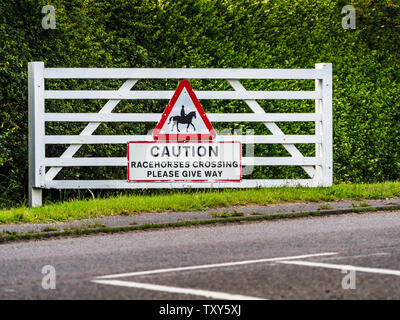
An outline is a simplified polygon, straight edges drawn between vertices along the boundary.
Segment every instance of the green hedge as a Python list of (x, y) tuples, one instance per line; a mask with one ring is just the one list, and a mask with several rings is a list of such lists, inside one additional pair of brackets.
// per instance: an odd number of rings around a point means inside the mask
[[(333, 62), (334, 158), (334, 181), (367, 182), (399, 179), (400, 173), (400, 110), (399, 105), (400, 89), (399, 72), (400, 54), (400, 7), (397, 1), (281, 0), (258, 1), (254, 0), (88, 0), (50, 1), (18, 0), (11, 2), (0, 1), (0, 206), (8, 206), (24, 201), (27, 185), (27, 62), (32, 61), (44, 61), (47, 67), (228, 67), (259, 68), (313, 68), (317, 62)], [(105, 101), (49, 101), (47, 110), (60, 112), (73, 111), (96, 112)], [(46, 86), (53, 89), (116, 88), (121, 85), (122, 81), (49, 81)], [(312, 89), (315, 83), (307, 81), (249, 81), (245, 83), (247, 89)], [(262, 106), (269, 112), (305, 112), (314, 110), (310, 102), (262, 101)], [(155, 124), (123, 124), (102, 125), (96, 132), (106, 134), (145, 133)], [(119, 177), (124, 174), (123, 169), (103, 169), (67, 170), (59, 177)], [(126, 101), (118, 106), (118, 112), (161, 112), (165, 105), (153, 101), (143, 102)], [(283, 176), (287, 177), (304, 175), (299, 168), (257, 168), (251, 177)], [(341, 25), (341, 7), (352, 3), (357, 9), (357, 30), (344, 30)], [(245, 104), (239, 102), (229, 103), (213, 101), (203, 103), (206, 110), (217, 112), (227, 110), (249, 112)], [(44, 30), (41, 26), (41, 7), (51, 3), (56, 9), (56, 30)], [(89, 146), (79, 150), (79, 155), (115, 155), (124, 154), (123, 146), (107, 146), (94, 148)], [(78, 133), (82, 126), (51, 123), (46, 129), (48, 133)], [(140, 81), (136, 88), (160, 88), (174, 90), (177, 81)], [(305, 123), (295, 124), (279, 124), (285, 133), (312, 133), (314, 129)], [(214, 88), (228, 88), (228, 84), (217, 81), (192, 81), (195, 89)], [(286, 155), (286, 151), (280, 146), (259, 146), (256, 153)], [(253, 128), (256, 132), (268, 133), (264, 127), (244, 123), (235, 125), (236, 129)], [(59, 155), (65, 146), (48, 147), (48, 154)], [(300, 145), (300, 149), (306, 154), (313, 155), (312, 147)]]

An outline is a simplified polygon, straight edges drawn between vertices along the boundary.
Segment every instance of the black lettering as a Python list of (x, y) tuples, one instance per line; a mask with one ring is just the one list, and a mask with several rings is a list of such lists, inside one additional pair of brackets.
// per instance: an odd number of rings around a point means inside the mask
[(169, 158), (170, 155), (169, 150), (167, 146), (166, 145), (163, 149), (161, 156), (168, 156)]
[(207, 151), (205, 147), (203, 146), (199, 146), (197, 150), (197, 153), (199, 157), (202, 157), (206, 155)]
[(158, 150), (159, 152), (159, 148), (158, 146), (154, 146), (152, 147), (151, 147), (150, 151), (152, 156), (157, 157), (159, 156)]
[(184, 146), (182, 147), (185, 151), (185, 155), (186, 157), (190, 154), (189, 153), (190, 146)]
[(179, 157), (180, 155), (181, 148), (179, 145), (176, 149), (176, 147), (172, 147), (172, 155), (176, 157)]
[(217, 158), (218, 154), (218, 146), (214, 146), (214, 147), (210, 145), (209, 148), (209, 157), (213, 156), (211, 155), (214, 154)]

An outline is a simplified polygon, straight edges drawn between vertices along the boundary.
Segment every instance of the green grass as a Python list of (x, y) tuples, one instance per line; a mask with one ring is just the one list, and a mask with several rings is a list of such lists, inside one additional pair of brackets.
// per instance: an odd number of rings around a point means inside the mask
[(89, 223), (84, 223), (80, 225), (75, 225), (67, 226), (62, 229), (65, 231), (70, 231), (84, 229), (90, 229), (105, 228), (106, 226), (107, 225), (97, 222), (93, 222)]
[(222, 211), (224, 212), (216, 213), (211, 213), (210, 216), (216, 218), (220, 218), (237, 217), (245, 215), (241, 212), (233, 211), (234, 212)]
[(103, 224), (98, 222), (91, 222), (93, 223), (84, 224), (83, 227), (91, 229), (92, 228), (100, 228), (105, 227), (107, 226)]
[(359, 207), (368, 207), (372, 205), (366, 202), (361, 202), (359, 203), (352, 203), (352, 205), (354, 208)]
[(382, 199), (400, 196), (400, 182), (385, 182), (387, 183), (363, 184), (338, 184), (328, 188), (265, 188), (234, 190), (215, 190), (183, 192), (179, 191), (158, 195), (123, 195), (108, 198), (89, 200), (78, 200), (67, 202), (50, 204), (37, 208), (31, 208), (23, 207), (0, 210), (0, 224), (25, 222), (29, 223), (67, 221), (105, 216), (126, 215), (133, 215), (143, 212), (184, 211), (202, 210), (233, 205), (240, 205), (255, 204), (264, 205), (297, 201), (327, 201), (342, 200)]
[(324, 204), (320, 206), (319, 209), (324, 210), (333, 209), (333, 206), (328, 204)]
[(229, 212), (225, 211), (217, 213), (215, 212), (210, 214), (211, 217), (218, 218), (226, 218), (231, 216)]

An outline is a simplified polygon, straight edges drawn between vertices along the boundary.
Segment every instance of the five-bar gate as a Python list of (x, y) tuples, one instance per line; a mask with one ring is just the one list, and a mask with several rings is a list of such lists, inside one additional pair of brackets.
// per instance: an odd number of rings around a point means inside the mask
[[(29, 205), (40, 206), (42, 202), (42, 189), (50, 188), (61, 189), (123, 189), (146, 188), (235, 188), (250, 187), (307, 186), (311, 187), (332, 185), (332, 65), (327, 63), (316, 64), (315, 69), (225, 69), (115, 68), (45, 68), (43, 62), (32, 62), (28, 64), (29, 112)], [(207, 113), (210, 122), (262, 122), (272, 134), (268, 135), (218, 135), (215, 141), (239, 141), (245, 144), (282, 144), (292, 157), (243, 157), (242, 164), (259, 166), (284, 165), (301, 166), (311, 178), (307, 179), (245, 179), (239, 182), (180, 182), (132, 183), (125, 180), (56, 180), (55, 178), (63, 167), (98, 166), (127, 166), (127, 158), (104, 158), (94, 157), (78, 158), (73, 156), (83, 144), (125, 144), (130, 141), (152, 141), (152, 135), (92, 135), (102, 122), (158, 122), (162, 114), (150, 113), (111, 113), (122, 99), (160, 99), (169, 100), (175, 91), (160, 91), (132, 90), (139, 79), (226, 79), (234, 90), (227, 91), (194, 91), (199, 99), (224, 99), (243, 100), (254, 113)], [(315, 91), (247, 91), (240, 82), (241, 79), (315, 79)], [(118, 90), (45, 90), (45, 79), (127, 79)], [(98, 113), (45, 113), (45, 103), (46, 99), (103, 99), (107, 101)], [(315, 99), (315, 113), (266, 113), (257, 101), (264, 99)], [(45, 122), (89, 122), (80, 135), (45, 135)], [(275, 122), (306, 121), (315, 122), (315, 135), (285, 135)], [(59, 158), (46, 157), (45, 148), (46, 144), (68, 144), (69, 146)], [(294, 144), (315, 144), (315, 157), (304, 157)]]

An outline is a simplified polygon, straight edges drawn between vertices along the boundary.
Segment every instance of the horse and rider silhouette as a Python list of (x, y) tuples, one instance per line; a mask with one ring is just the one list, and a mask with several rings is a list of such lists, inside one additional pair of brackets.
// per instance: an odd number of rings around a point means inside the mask
[(187, 131), (188, 132), (189, 127), (192, 126), (195, 132), (196, 130), (196, 129), (192, 122), (192, 118), (196, 118), (196, 112), (194, 111), (189, 112), (186, 116), (185, 112), (184, 107), (182, 104), (181, 114), (176, 116), (171, 116), (168, 123), (169, 125), (172, 119), (173, 123), (172, 130), (173, 132), (175, 125), (176, 127), (178, 132), (180, 132), (179, 128), (179, 124), (187, 124), (186, 132)]

